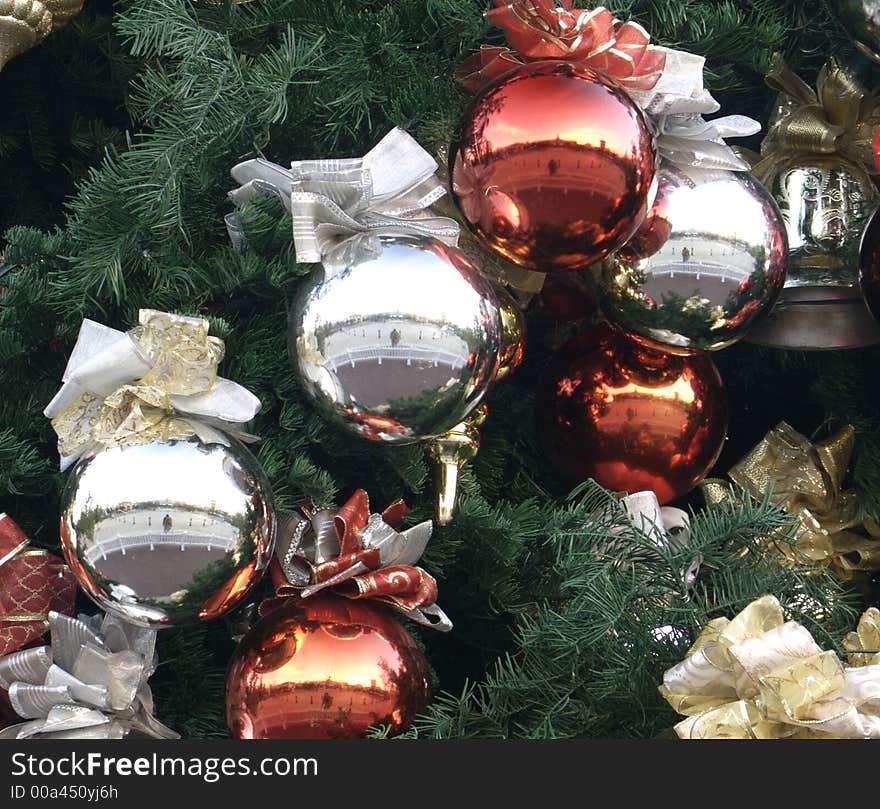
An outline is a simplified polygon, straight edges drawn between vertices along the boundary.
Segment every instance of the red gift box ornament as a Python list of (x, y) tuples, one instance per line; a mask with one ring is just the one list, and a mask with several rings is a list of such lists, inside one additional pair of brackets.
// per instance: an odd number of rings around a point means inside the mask
[(28, 538), (17, 524), (6, 514), (0, 512), (0, 657), (13, 653), (41, 637), (48, 629), (48, 615), (50, 611), (72, 614), (75, 602), (76, 584), (71, 571), (60, 558), (44, 550), (30, 548)]
[[(278, 597), (296, 595), (304, 599), (330, 587), (335, 593), (354, 599), (375, 599), (402, 612), (417, 623), (442, 631), (452, 630), (452, 622), (436, 603), (438, 592), (436, 580), (422, 568), (415, 565), (427, 546), (433, 527), (429, 520), (402, 531), (398, 530), (408, 509), (402, 501), (397, 501), (380, 514), (371, 514), (368, 496), (364, 490), (357, 490), (339, 510), (304, 508), (280, 520), (278, 541), (271, 573)], [(263, 614), (272, 609), (272, 604), (260, 608)]]

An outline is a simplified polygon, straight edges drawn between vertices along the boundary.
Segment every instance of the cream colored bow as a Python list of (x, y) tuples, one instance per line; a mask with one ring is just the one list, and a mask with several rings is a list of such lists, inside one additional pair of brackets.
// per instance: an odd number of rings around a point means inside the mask
[[(683, 739), (852, 738), (880, 738), (880, 665), (871, 662), (877, 658), (864, 654), (855, 662), (872, 664), (845, 667), (833, 651), (823, 651), (804, 627), (794, 621), (785, 622), (782, 607), (775, 597), (765, 596), (751, 603), (733, 619), (719, 618), (710, 622), (689, 651), (685, 660), (665, 672), (660, 692), (678, 713), (689, 717), (675, 726), (676, 733)], [(849, 648), (865, 650), (857, 637)], [(874, 638), (865, 628), (864, 639)]]
[(58, 435), (62, 469), (66, 468), (87, 449), (97, 443), (107, 445), (198, 435), (206, 440), (228, 443), (214, 427), (245, 439), (252, 438), (241, 430), (242, 424), (253, 418), (261, 407), (259, 399), (242, 386), (217, 376), (217, 368), (224, 355), (224, 341), (208, 335), (209, 321), (142, 308), (138, 327), (125, 333), (85, 319), (63, 377), (63, 385), (44, 412)]

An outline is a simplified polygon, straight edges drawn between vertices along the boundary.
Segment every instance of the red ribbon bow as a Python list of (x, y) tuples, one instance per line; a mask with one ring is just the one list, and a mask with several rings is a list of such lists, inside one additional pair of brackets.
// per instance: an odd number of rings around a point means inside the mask
[(75, 606), (76, 583), (72, 573), (60, 558), (43, 550), (28, 548), (29, 540), (17, 524), (5, 514), (0, 513), (0, 657), (13, 653), (42, 636), (48, 629), (47, 617), (50, 611), (72, 614)]
[[(358, 489), (337, 512), (316, 511), (309, 507), (302, 508), (301, 513), (281, 522), (281, 535), (270, 570), (277, 597), (297, 596), (307, 598), (324, 589), (332, 588), (334, 592), (352, 599), (373, 598), (398, 609), (419, 623), (444, 631), (452, 628), (451, 622), (437, 605), (438, 589), (436, 579), (414, 563), (421, 556), (431, 532), (431, 522), (426, 522), (402, 532), (398, 531), (409, 508), (401, 501), (395, 502), (380, 515), (371, 515), (368, 494)], [(329, 558), (325, 558), (326, 549), (330, 550)]]
[(603, 6), (588, 10), (571, 8), (573, 0), (494, 0), (496, 7), (485, 13), (486, 18), (504, 30), (513, 51), (505, 47), (482, 46), (480, 52), (464, 61), (456, 72), (456, 77), (469, 91), (474, 92), (518, 66), (527, 62), (552, 59), (570, 61), (592, 68), (632, 90), (649, 90), (657, 84), (666, 64), (666, 54), (650, 44), (650, 35), (638, 23), (621, 21)]

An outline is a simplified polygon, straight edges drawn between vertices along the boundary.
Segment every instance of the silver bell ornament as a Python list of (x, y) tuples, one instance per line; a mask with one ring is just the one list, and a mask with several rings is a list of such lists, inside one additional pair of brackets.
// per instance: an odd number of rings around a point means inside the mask
[(833, 59), (822, 68), (815, 91), (778, 60), (767, 78), (768, 86), (781, 91), (770, 128), (761, 148), (762, 158), (753, 171), (778, 201), (788, 233), (787, 280), (778, 304), (769, 317), (748, 335), (751, 341), (775, 347), (813, 350), (856, 348), (880, 343), (880, 327), (867, 310), (858, 287), (858, 244), (867, 219), (880, 200), (874, 181), (873, 138), (880, 120), (877, 104), (852, 74)]
[(142, 310), (140, 327), (126, 334), (85, 320), (65, 375), (64, 385), (46, 411), (58, 435), (63, 467), (72, 466), (63, 495), (60, 529), (63, 552), (81, 587), (101, 608), (136, 625), (154, 629), (216, 618), (242, 602), (266, 572), (274, 548), (275, 520), (271, 494), (257, 461), (236, 436), (251, 438), (240, 429), (259, 409), (259, 400), (241, 386), (216, 376), (216, 365), (222, 357), (223, 342), (207, 335), (208, 321)]
[[(439, 164), (404, 130), (394, 129), (362, 159), (294, 162), (289, 170), (260, 159), (235, 166), (231, 174), (242, 185), (230, 195), (238, 205), (258, 193), (276, 194), (291, 212), (297, 262), (322, 264), (298, 289), (289, 317), (289, 346), (305, 392), (329, 420), (367, 440), (392, 444), (425, 442), (445, 484), (437, 496), (437, 520), (444, 524), (452, 518), (459, 462), (467, 455), (431, 451), (431, 444), (462, 428), (463, 423), (484, 398), (493, 382), (519, 364), (523, 348), (523, 317), (508, 294), (495, 288), (457, 246), (459, 227), (454, 220), (433, 214), (428, 207), (446, 192), (435, 174)], [(236, 217), (227, 220), (234, 241), (238, 241)]]

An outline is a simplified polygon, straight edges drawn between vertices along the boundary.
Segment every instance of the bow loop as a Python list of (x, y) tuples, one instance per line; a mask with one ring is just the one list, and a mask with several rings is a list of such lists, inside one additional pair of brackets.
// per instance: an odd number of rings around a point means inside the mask
[[(259, 193), (277, 196), (291, 214), (297, 261), (301, 263), (322, 262), (327, 269), (344, 268), (360, 257), (378, 255), (382, 250), (377, 238), (384, 236), (418, 236), (438, 239), (451, 246), (458, 244), (459, 226), (453, 219), (433, 215), (428, 209), (447, 192), (436, 175), (438, 163), (404, 130), (395, 127), (364, 158), (297, 161), (288, 170), (260, 159), (247, 161), (232, 168), (232, 176), (242, 186), (229, 194), (237, 206)], [(241, 237), (236, 215), (232, 213), (226, 220), (233, 243), (241, 243)]]
[(48, 628), (47, 617), (50, 611), (73, 612), (76, 596), (76, 584), (72, 573), (60, 558), (43, 550), (30, 548), (28, 538), (20, 528), (9, 516), (0, 512), (0, 657), (13, 653), (42, 636)]
[(775, 597), (765, 596), (747, 606), (732, 620), (716, 619), (708, 624), (683, 661), (665, 672), (659, 691), (677, 713), (689, 717), (674, 726), (680, 738), (880, 738), (880, 665), (867, 665), (861, 668), (845, 667), (833, 651), (823, 651), (804, 627), (793, 621), (785, 622), (781, 606)]
[(400, 532), (399, 527), (407, 508), (400, 500), (381, 513), (370, 514), (369, 498), (364, 490), (357, 490), (338, 511), (301, 509), (302, 513), (290, 515), (281, 522), (272, 574), (278, 596), (295, 595), (305, 599), (329, 587), (349, 598), (374, 598), (397, 609), (418, 623), (444, 631), (451, 631), (452, 623), (436, 604), (438, 589), (436, 580), (416, 564), (426, 548), (432, 532), (430, 520)]
[(590, 10), (574, 9), (571, 0), (562, 0), (558, 6), (555, 0), (495, 0), (495, 7), (484, 14), (489, 21), (503, 29), (513, 51), (493, 48), (481, 52), (476, 61), (470, 60), (461, 66), (456, 76), (472, 91), (479, 90), (486, 82), (504, 74), (506, 67), (533, 61), (556, 59), (578, 63), (603, 73), (629, 89), (648, 90), (657, 83), (665, 65), (666, 52), (650, 44), (650, 35), (638, 23), (621, 21), (603, 6)]
[(815, 90), (794, 73), (778, 55), (765, 79), (766, 84), (780, 94), (775, 120), (761, 146), (762, 159), (752, 170), (760, 180), (767, 181), (788, 158), (797, 155), (837, 155), (858, 165), (874, 175), (877, 171), (873, 156), (873, 139), (880, 123), (880, 111), (876, 98), (868, 92), (855, 75), (833, 58), (824, 65), (818, 76)]
[(63, 738), (118, 739), (133, 731), (157, 739), (177, 739), (179, 735), (163, 725), (153, 715), (153, 700), (147, 681), (155, 670), (155, 631), (122, 624), (120, 620), (110, 615), (74, 618), (50, 612), (51, 645), (17, 652), (0, 658), (0, 685), (8, 688), (10, 703), (20, 718), (32, 720), (0, 730), (0, 739)]
[[(841, 490), (854, 448), (855, 432), (850, 425), (815, 445), (783, 421), (739, 462), (730, 469), (729, 475), (736, 485), (758, 500), (767, 497), (796, 518), (793, 541), (789, 529), (783, 529), (763, 539), (786, 563), (801, 565), (832, 565), (843, 578), (852, 578), (856, 571), (877, 569), (880, 564), (880, 532), (875, 519), (859, 516), (853, 502), (853, 493)], [(728, 501), (734, 495), (730, 487), (722, 481), (710, 479), (699, 484), (708, 505), (715, 505)]]
[(126, 334), (85, 319), (64, 374), (62, 387), (44, 411), (58, 435), (62, 470), (94, 444), (115, 445), (137, 441), (168, 440), (198, 433), (214, 440), (225, 441), (209, 424), (245, 439), (252, 438), (241, 431), (243, 423), (253, 418), (260, 408), (260, 400), (246, 389), (217, 375), (217, 369), (224, 356), (224, 341), (208, 335), (208, 320), (143, 309), (139, 316), (139, 325)]

